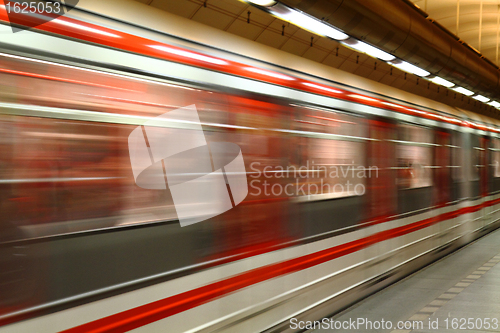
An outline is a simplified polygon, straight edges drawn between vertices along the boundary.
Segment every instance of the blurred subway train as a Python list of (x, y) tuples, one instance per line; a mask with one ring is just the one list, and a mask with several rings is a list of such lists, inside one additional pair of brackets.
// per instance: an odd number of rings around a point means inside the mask
[[(120, 8), (110, 1), (108, 16), (95, 14), (90, 7), (76, 8), (67, 14), (31, 29), (12, 34), (4, 5), (0, 7), (0, 208), (0, 332), (178, 332), (247, 332), (292, 330), (289, 319), (310, 320), (329, 316), (496, 228), (500, 218), (500, 123), (494, 120), (391, 88), (212, 29), (205, 42), (176, 37), (169, 24), (189, 35), (202, 36), (199, 25), (136, 4)], [(224, 213), (181, 228), (170, 189), (147, 189), (137, 185), (129, 151), (129, 135), (152, 119), (189, 106), (196, 109), (207, 143), (229, 142), (239, 145), (245, 164), (248, 193), (243, 202)], [(154, 125), (166, 134), (182, 129), (189, 132), (190, 121), (167, 121)], [(34, 17), (19, 15), (17, 24), (26, 25)], [(150, 30), (140, 26), (140, 16), (151, 21)], [(177, 137), (167, 136), (165, 144), (180, 144)], [(197, 163), (180, 158), (172, 163), (184, 164)], [(231, 44), (230, 52), (213, 45)]]

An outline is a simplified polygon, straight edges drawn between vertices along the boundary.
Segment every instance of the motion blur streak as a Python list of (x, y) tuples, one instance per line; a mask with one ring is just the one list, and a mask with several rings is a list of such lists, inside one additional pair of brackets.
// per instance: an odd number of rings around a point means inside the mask
[[(0, 331), (122, 332), (143, 327), (152, 331), (194, 331), (247, 332), (267, 330), (283, 331), (290, 317), (317, 319), (331, 314), (498, 226), (500, 215), (500, 148), (498, 121), (435, 103), (437, 110), (426, 107), (428, 101), (415, 96), (407, 103), (385, 96), (379, 91), (368, 92), (309, 75), (250, 59), (189, 42), (181, 49), (176, 38), (150, 33), (158, 40), (146, 40), (137, 26), (127, 28), (136, 35), (104, 28), (107, 34), (80, 36), (80, 43), (74, 33), (51, 29), (53, 22), (42, 28), (52, 32), (28, 31), (6, 43), (0, 55), (0, 304)], [(200, 206), (210, 209), (210, 200), (195, 192), (182, 205), (182, 216), (177, 216), (170, 185), (193, 180), (218, 169), (217, 160), (206, 158), (204, 168), (192, 167), (192, 154), (168, 153), (168, 166), (158, 159), (144, 189), (135, 182), (127, 141), (132, 132), (138, 136), (138, 171), (147, 169), (153, 159), (152, 146), (181, 148), (179, 132), (202, 131), (205, 156), (221, 156), (221, 160), (235, 160), (227, 151), (207, 151), (224, 143), (240, 148), (245, 168), (225, 169), (222, 189), (232, 198), (230, 210), (201, 222), (180, 228), (180, 218), (195, 219)], [(157, 117), (190, 106), (197, 111), (197, 122)], [(41, 51), (22, 42), (27, 35), (43, 42), (56, 39), (54, 49)], [(230, 182), (235, 177), (246, 177), (248, 195), (237, 194)], [(88, 59), (70, 55), (76, 42)], [(98, 29), (99, 25), (67, 18), (82, 26)], [(153, 142), (154, 132), (161, 132), (166, 141)]]

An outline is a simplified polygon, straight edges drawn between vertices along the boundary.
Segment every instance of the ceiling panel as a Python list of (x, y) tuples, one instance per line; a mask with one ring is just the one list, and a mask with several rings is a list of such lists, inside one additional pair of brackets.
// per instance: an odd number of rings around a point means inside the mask
[(309, 45), (303, 41), (302, 41), (297, 40), (289, 38), (283, 45), (280, 49), (286, 52), (301, 56), (310, 48), (310, 45)]
[(271, 30), (267, 29), (260, 34), (256, 40), (258, 42), (272, 47), (279, 48), (285, 42), (286, 38), (286, 37), (281, 35), (281, 34)]
[(302, 56), (305, 58), (318, 62), (322, 62), (328, 54), (328, 52), (311, 47), (310, 46)]
[(224, 12), (211, 8), (201, 7), (192, 17), (193, 20), (202, 23), (222, 30), (226, 30), (236, 18), (226, 14)]
[(451, 32), (480, 52), (487, 58), (495, 64), (500, 65), (498, 57), (500, 22), (500, 0), (413, 0), (413, 3), (429, 14), (429, 17), (437, 21)]
[(255, 25), (250, 25), (240, 20), (234, 20), (232, 24), (230, 26), (226, 31), (230, 32), (231, 33), (236, 34), (248, 39), (255, 40), (264, 30), (265, 29)]
[(154, 1), (149, 1), (149, 5), (156, 8), (167, 11), (180, 16), (185, 17), (191, 18), (196, 12), (200, 7), (199, 5), (191, 2), (175, 1), (152, 0)]

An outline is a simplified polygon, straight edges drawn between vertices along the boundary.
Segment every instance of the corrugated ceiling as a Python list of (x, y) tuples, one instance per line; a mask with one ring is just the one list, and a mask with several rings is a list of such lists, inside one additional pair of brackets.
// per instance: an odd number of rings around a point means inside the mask
[(500, 22), (500, 0), (413, 0), (411, 1), (431, 17), (468, 44), (480, 52), (484, 56), (494, 63), (500, 66), (499, 59), (499, 44)]

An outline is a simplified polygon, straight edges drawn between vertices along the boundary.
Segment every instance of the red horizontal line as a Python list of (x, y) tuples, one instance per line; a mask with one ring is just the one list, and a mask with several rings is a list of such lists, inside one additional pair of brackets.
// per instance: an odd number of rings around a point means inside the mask
[[(112, 37), (66, 25), (62, 26), (56, 22), (51, 21), (36, 26), (36, 29), (93, 43), (152, 57), (203, 68), (283, 86), (298, 90), (305, 91), (354, 102), (360, 104), (359, 100), (348, 96), (350, 92), (339, 88), (335, 88), (335, 93), (330, 91), (305, 85), (311, 84), (319, 87), (323, 86), (327, 89), (332, 90), (332, 88), (321, 84), (298, 78), (292, 81), (244, 70), (250, 66), (238, 62), (205, 55), (201, 53), (169, 45), (168, 49), (180, 52), (168, 53), (149, 46), (168, 46), (156, 41), (92, 24), (62, 16), (57, 20), (73, 23), (77, 26), (97, 30), (114, 35), (119, 37)], [(386, 101), (377, 99), (373, 101), (366, 100), (364, 104), (386, 109), (400, 113), (410, 114), (417, 117), (431, 119), (454, 124), (453, 115), (449, 115), (443, 120), (440, 115), (430, 112), (421, 110), (417, 112), (403, 106), (392, 103), (396, 106), (382, 105)], [(486, 128), (482, 125), (469, 123), (467, 124), (462, 121), (459, 126), (470, 127), (492, 132), (500, 132), (498, 129), (492, 130)], [(15, 23), (30, 26), (30, 17), (25, 17), (17, 14)], [(202, 56), (224, 61), (227, 65), (216, 64), (202, 61)], [(10, 22), (5, 7), (0, 7), (0, 21)], [(182, 56), (183, 52), (193, 54), (193, 58)]]
[(57, 81), (68, 83), (84, 85), (96, 87), (107, 88), (121, 90), (125, 90), (129, 91), (130, 89), (121, 88), (112, 86), (94, 83), (76, 80), (69, 79), (58, 77), (27, 72), (0, 68), (0, 73), (3, 73), (15, 75), (19, 75), (42, 79)]
[(461, 208), (454, 211), (445, 213), (403, 226), (379, 232), (373, 235), (317, 252), (278, 263), (272, 264), (251, 270), (226, 279), (154, 302), (134, 308), (112, 315), (63, 331), (65, 333), (111, 333), (126, 332), (196, 307), (252, 285), (268, 280), (315, 266), (366, 248), (377, 243), (405, 235), (423, 229), (440, 222), (462, 215), (478, 211), (482, 208), (491, 206), (500, 203), (500, 198), (473, 206)]

